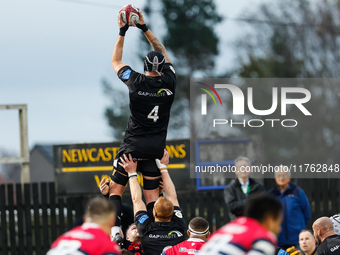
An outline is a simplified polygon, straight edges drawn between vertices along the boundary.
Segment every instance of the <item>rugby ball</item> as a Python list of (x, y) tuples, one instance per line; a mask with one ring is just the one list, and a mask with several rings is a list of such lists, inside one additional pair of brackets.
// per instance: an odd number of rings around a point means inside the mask
[(121, 16), (124, 23), (128, 23), (128, 24), (132, 23), (133, 24), (137, 24), (139, 21), (139, 14), (138, 9), (134, 6), (130, 4), (127, 4), (129, 5), (124, 6), (120, 11)]

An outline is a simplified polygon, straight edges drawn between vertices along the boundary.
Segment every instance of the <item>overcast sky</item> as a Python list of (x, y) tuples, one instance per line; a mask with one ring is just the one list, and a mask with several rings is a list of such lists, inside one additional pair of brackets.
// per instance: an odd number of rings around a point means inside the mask
[[(103, 93), (100, 81), (102, 77), (106, 77), (117, 86), (124, 86), (116, 77), (110, 62), (113, 47), (118, 35), (118, 26), (116, 20), (117, 13), (122, 6), (130, 3), (142, 8), (145, 4), (145, 0), (115, 1), (103, 0), (99, 1), (93, 0), (85, 1), (39, 0), (25, 1), (13, 0), (7, 1), (1, 0), (0, 8), (0, 104), (28, 104), (28, 129), (30, 150), (38, 143), (49, 144), (64, 144), (84, 142), (112, 142), (108, 125), (104, 117), (104, 110), (110, 103)], [(241, 34), (244, 24), (225, 19), (216, 29), (220, 39), (221, 56), (216, 60), (219, 71), (232, 66), (233, 55), (230, 43)], [(19, 129), (18, 110), (0, 110), (0, 148), (19, 154)], [(231, 17), (239, 17), (244, 7), (253, 9), (261, 0), (243, 0), (231, 1), (215, 0), (220, 15)], [(140, 32), (136, 29), (130, 29), (127, 33), (123, 61), (128, 64), (134, 63), (138, 52), (138, 36)], [(158, 35), (162, 35), (162, 27), (156, 27), (152, 30)], [(142, 64), (137, 62), (136, 66), (132, 65), (136, 70), (142, 71)], [(151, 0), (157, 9), (160, 1)]]

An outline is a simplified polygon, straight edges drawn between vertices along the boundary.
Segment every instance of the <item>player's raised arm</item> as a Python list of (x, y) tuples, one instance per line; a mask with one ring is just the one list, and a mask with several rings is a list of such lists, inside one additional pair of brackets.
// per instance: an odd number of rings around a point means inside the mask
[(154, 51), (157, 51), (163, 54), (165, 58), (165, 63), (171, 63), (171, 60), (164, 46), (150, 30), (146, 25), (144, 19), (142, 11), (138, 8), (139, 14), (139, 23), (136, 24), (137, 27), (141, 29), (144, 33), (147, 39), (152, 47)]
[(163, 182), (163, 186), (165, 197), (166, 197), (172, 202), (174, 206), (179, 206), (178, 200), (177, 199), (177, 195), (175, 187), (168, 172), (167, 167), (169, 163), (169, 153), (165, 150), (164, 149), (164, 154), (161, 160), (156, 159), (156, 163), (161, 172), (162, 182)]
[(116, 74), (118, 74), (118, 72), (123, 66), (127, 66), (122, 61), (123, 47), (125, 34), (129, 27), (130, 26), (126, 23), (124, 23), (121, 17), (120, 13), (119, 12), (117, 17), (118, 21), (118, 25), (120, 29), (119, 35), (115, 45), (114, 48), (111, 61), (113, 68)]
[(141, 188), (138, 181), (137, 174), (137, 162), (134, 162), (132, 158), (131, 154), (129, 154), (129, 159), (124, 153), (124, 156), (120, 158), (120, 159), (122, 163), (117, 163), (122, 166), (128, 174), (129, 178), (130, 190), (132, 201), (133, 203), (134, 215), (139, 211), (146, 211), (146, 207), (145, 204), (142, 199), (142, 193)]

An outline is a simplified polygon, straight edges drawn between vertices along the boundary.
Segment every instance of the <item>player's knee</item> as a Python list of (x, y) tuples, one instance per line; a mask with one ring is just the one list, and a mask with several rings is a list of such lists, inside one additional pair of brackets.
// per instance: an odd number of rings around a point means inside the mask
[(125, 187), (129, 179), (127, 175), (124, 174), (119, 172), (120, 171), (115, 171), (113, 175), (112, 174), (111, 178), (113, 182), (123, 186)]
[(158, 188), (159, 186), (159, 182), (161, 179), (161, 177), (157, 177), (154, 179), (145, 178), (143, 175), (143, 185), (144, 183), (143, 188), (146, 190), (153, 190)]

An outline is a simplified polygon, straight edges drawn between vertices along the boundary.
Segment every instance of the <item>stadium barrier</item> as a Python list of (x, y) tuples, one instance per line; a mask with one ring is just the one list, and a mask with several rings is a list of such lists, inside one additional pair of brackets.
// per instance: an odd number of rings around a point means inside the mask
[(32, 184), (14, 184), (0, 185), (0, 237), (0, 254), (9, 254), (13, 255), (18, 254), (37, 254), (35, 255), (45, 254), (54, 240), (63, 233), (72, 228), (77, 218), (82, 217), (84, 212), (82, 198), (72, 197), (56, 197), (54, 183), (34, 183)]

